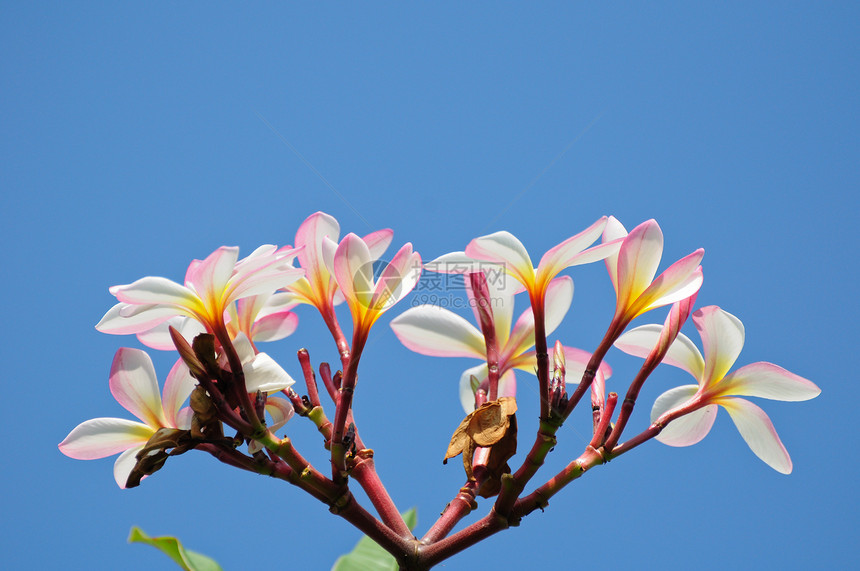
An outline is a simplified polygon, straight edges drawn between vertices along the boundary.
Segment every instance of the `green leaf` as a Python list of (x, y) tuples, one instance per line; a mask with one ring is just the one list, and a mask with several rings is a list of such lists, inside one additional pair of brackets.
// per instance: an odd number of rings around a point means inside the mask
[(223, 571), (220, 565), (214, 560), (204, 555), (184, 548), (178, 539), (168, 536), (151, 538), (137, 526), (133, 526), (128, 539), (128, 543), (142, 543), (150, 545), (165, 553), (185, 571)]
[[(363, 536), (350, 553), (340, 556), (336, 561), (331, 571), (398, 571), (398, 566), (394, 557), (367, 536)], [(412, 508), (402, 515), (410, 530), (414, 529), (417, 522), (417, 510)]]

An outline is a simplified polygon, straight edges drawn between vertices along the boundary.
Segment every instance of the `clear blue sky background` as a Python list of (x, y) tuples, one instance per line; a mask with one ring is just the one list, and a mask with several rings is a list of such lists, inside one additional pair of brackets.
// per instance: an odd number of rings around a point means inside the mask
[[(99, 416), (129, 416), (109, 395), (107, 380), (112, 355), (119, 346), (138, 346), (134, 338), (100, 335), (92, 327), (113, 302), (106, 288), (150, 274), (181, 280), (188, 262), (226, 243), (249, 251), (261, 243), (291, 244), (300, 221), (318, 209), (336, 216), (346, 232), (393, 227), (397, 246), (410, 240), (426, 260), (464, 247), (472, 237), (507, 228), (521, 238), (535, 257), (604, 214), (614, 214), (629, 227), (656, 217), (666, 234), (666, 262), (704, 246), (705, 281), (698, 304), (717, 304), (744, 320), (748, 342), (737, 364), (768, 360), (819, 383), (823, 395), (805, 404), (761, 401), (796, 463), (793, 475), (781, 476), (754, 457), (723, 412), (703, 443), (679, 450), (652, 442), (583, 478), (554, 499), (548, 509), (444, 564), (462, 570), (489, 560), (505, 568), (597, 566), (609, 568), (844, 568), (858, 563), (857, 419), (858, 143), (858, 11), (856, 3), (628, 3), (611, 10), (578, 3), (484, 3), (276, 5), (82, 5), (4, 2), (0, 19), (0, 182), (3, 194), (0, 234), (8, 257), (2, 283), (6, 326), (2, 329), (4, 443), (0, 564), (5, 569), (169, 569), (167, 558), (149, 548), (124, 543), (132, 524), (152, 534), (173, 534), (233, 570), (254, 568), (326, 569), (360, 534), (293, 487), (227, 468), (198, 452), (175, 459), (136, 490), (120, 491), (112, 480), (112, 460), (81, 462), (61, 456), (56, 445), (80, 421)], [(464, 480), (458, 463), (440, 464), (448, 439), (463, 415), (457, 397), (458, 374), (473, 361), (420, 356), (400, 346), (388, 326), (389, 313), (376, 325), (363, 365), (355, 406), (364, 438), (376, 451), (380, 473), (401, 509), (417, 506), (422, 534)], [(613, 296), (602, 265), (572, 271), (577, 287), (572, 310), (558, 334), (569, 344), (593, 350), (612, 312)], [(306, 345), (315, 361), (336, 359), (317, 316), (303, 307), (298, 334), (265, 348), (298, 377), (294, 351)], [(543, 475), (549, 477), (583, 448), (588, 416), (582, 412), (566, 427)], [(660, 370), (645, 387), (636, 426), (644, 427), (651, 401), (665, 389), (689, 382), (682, 372)], [(531, 440), (537, 416), (532, 377), (520, 375), (521, 443)], [(320, 437), (298, 417), (287, 428), (307, 457), (325, 467)], [(613, 350), (611, 390), (623, 390), (639, 361)], [(155, 363), (162, 381), (173, 359), (161, 353)], [(655, 312), (642, 322), (662, 322), (665, 312)]]

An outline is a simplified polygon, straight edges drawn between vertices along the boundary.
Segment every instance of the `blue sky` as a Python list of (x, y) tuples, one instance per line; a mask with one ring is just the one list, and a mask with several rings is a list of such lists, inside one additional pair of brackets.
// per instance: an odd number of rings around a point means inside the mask
[[(318, 209), (336, 216), (345, 232), (393, 228), (395, 247), (409, 240), (426, 260), (463, 247), (474, 237), (505, 228), (520, 237), (535, 258), (606, 213), (630, 226), (656, 217), (666, 236), (666, 263), (703, 246), (705, 279), (698, 305), (718, 304), (744, 321), (747, 341), (737, 365), (770, 360), (819, 384), (822, 396), (805, 403), (757, 402), (767, 411), (794, 460), (794, 473), (783, 477), (751, 454), (724, 412), (704, 442), (680, 450), (652, 442), (586, 475), (521, 524), (444, 563), (457, 570), (489, 560), (504, 565), (700, 568), (841, 568), (858, 561), (857, 420), (858, 380), (851, 356), (856, 352), (858, 212), (858, 9), (853, 3), (629, 3), (612, 10), (579, 3), (472, 3), (277, 5), (66, 5), (5, 2), (0, 20), (0, 177), (4, 198), (0, 236), (6, 246), (3, 400), (7, 450), (0, 477), (5, 530), (0, 537), (0, 558), (5, 569), (169, 569), (163, 554), (124, 541), (133, 524), (154, 535), (172, 534), (233, 570), (272, 557), (283, 567), (325, 570), (360, 534), (293, 487), (224, 467), (202, 453), (182, 455), (135, 490), (120, 491), (112, 481), (112, 460), (81, 462), (61, 456), (56, 446), (77, 423), (97, 416), (128, 416), (111, 398), (106, 380), (114, 351), (137, 340), (97, 333), (93, 326), (114, 301), (106, 288), (152, 274), (180, 280), (189, 261), (226, 244), (249, 252), (261, 243), (292, 244), (299, 223)], [(401, 509), (417, 506), (422, 534), (463, 482), (458, 463), (440, 464), (448, 439), (463, 415), (457, 397), (458, 374), (473, 361), (420, 356), (402, 348), (387, 325), (397, 308), (377, 323), (363, 360), (355, 407), (364, 440), (375, 449), (379, 472)], [(556, 336), (583, 349), (594, 349), (613, 311), (612, 286), (598, 263), (570, 272), (577, 285), (572, 309)], [(294, 352), (305, 345), (316, 363), (337, 357), (317, 316), (302, 307), (298, 333), (265, 349), (298, 377)], [(552, 475), (583, 448), (588, 419), (581, 412), (564, 427), (543, 476)], [(633, 425), (644, 428), (652, 399), (668, 388), (689, 382), (680, 372), (660, 368), (645, 386)], [(302, 452), (320, 467), (326, 462), (318, 435), (298, 417), (286, 427)], [(520, 375), (521, 444), (530, 440), (537, 417), (532, 378)], [(613, 350), (610, 390), (624, 391), (639, 361)], [(173, 357), (159, 353), (155, 367), (163, 381)], [(662, 322), (665, 312), (657, 311), (640, 322)]]

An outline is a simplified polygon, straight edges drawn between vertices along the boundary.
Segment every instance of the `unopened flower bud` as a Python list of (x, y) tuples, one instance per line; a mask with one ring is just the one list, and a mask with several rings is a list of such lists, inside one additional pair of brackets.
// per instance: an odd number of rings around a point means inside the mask
[(189, 369), (193, 377), (198, 378), (206, 375), (205, 369), (203, 365), (197, 357), (192, 347), (182, 335), (173, 327), (169, 325), (169, 332), (175, 346), (181, 357)]

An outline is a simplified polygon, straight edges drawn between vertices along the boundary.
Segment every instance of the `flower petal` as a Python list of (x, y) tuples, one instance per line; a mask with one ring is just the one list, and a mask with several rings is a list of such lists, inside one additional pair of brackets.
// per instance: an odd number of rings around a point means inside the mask
[[(682, 369), (690, 373), (698, 382), (702, 377), (704, 366), (704, 361), (699, 351), (693, 342), (681, 332), (677, 337), (668, 350), (662, 362)], [(656, 324), (650, 324), (637, 327), (626, 332), (619, 337), (614, 344), (615, 347), (628, 354), (644, 358), (648, 356), (661, 337), (663, 327)]]
[(282, 339), (292, 334), (297, 329), (298, 323), (298, 316), (294, 313), (288, 310), (284, 310), (279, 312), (273, 313), (257, 319), (252, 328), (252, 336), (254, 341), (269, 342)]
[(504, 265), (497, 263), (477, 260), (469, 256), (464, 252), (460, 251), (446, 254), (426, 263), (424, 267), (425, 270), (439, 273), (454, 274), (466, 274), (484, 271), (488, 266), (494, 268), (504, 269)]
[(198, 296), (188, 288), (166, 278), (154, 276), (147, 276), (130, 284), (110, 287), (110, 291), (119, 301), (136, 305), (148, 305), (165, 304), (193, 308), (199, 307), (200, 303)]
[(292, 267), (292, 259), (304, 248), (293, 249), (288, 246), (279, 249), (274, 245), (262, 245), (257, 248), (249, 255), (235, 263), (224, 289), (229, 289), (233, 283), (244, 280), (249, 276), (258, 273), (272, 270), (276, 271), (283, 268)]
[(125, 489), (128, 478), (137, 463), (136, 455), (143, 449), (145, 442), (137, 446), (130, 448), (121, 454), (115, 462), (113, 471), (115, 480), (118, 485), (121, 489)]
[(223, 246), (213, 252), (197, 266), (191, 281), (196, 292), (210, 307), (214, 305), (214, 299), (220, 298), (225, 290), (234, 270), (238, 258), (239, 248)]
[(277, 397), (270, 397), (266, 400), (265, 409), (272, 418), (272, 422), (268, 427), (270, 431), (275, 432), (283, 426), (291, 419), (294, 413), (293, 407), (289, 401), (285, 399)]
[[(522, 290), (521, 284), (516, 280), (506, 274), (502, 265), (484, 263), (483, 273), (486, 280), (489, 304), (492, 314), (497, 343), (500, 348), (505, 346), (510, 336), (514, 307), (514, 297), (517, 292)], [(478, 306), (471, 283), (470, 274), (465, 274), (464, 279), (464, 284), (473, 314), (477, 323), (480, 323), (480, 316), (478, 310)]]
[(153, 349), (171, 351), (176, 349), (175, 345), (169, 332), (169, 328), (173, 327), (190, 343), (197, 335), (207, 332), (201, 323), (194, 319), (184, 316), (174, 316), (148, 330), (139, 332), (137, 337), (141, 343)]
[(300, 268), (289, 268), (278, 270), (265, 270), (247, 276), (243, 279), (232, 282), (224, 300), (225, 304), (245, 297), (261, 295), (271, 295), (277, 290), (291, 284), (305, 275), (305, 270)]
[(426, 355), (452, 357), (473, 357), (485, 359), (486, 349), (484, 338), (478, 329), (462, 317), (446, 309), (431, 305), (422, 305), (409, 309), (391, 321), (391, 327), (402, 344), (411, 350)]
[(618, 253), (617, 282), (617, 296), (619, 308), (626, 307), (635, 300), (650, 286), (655, 275), (662, 255), (663, 247), (663, 233), (655, 220), (651, 219), (635, 227), (624, 240)]
[[(624, 227), (614, 216), (610, 216), (608, 219), (602, 235), (601, 243), (607, 243), (616, 241), (616, 240), (625, 238), (628, 234), (627, 230)], [(617, 252), (606, 257), (605, 262), (614, 290), (618, 293), (617, 273), (618, 265), (618, 252)]]
[(269, 394), (288, 388), (294, 384), (295, 382), (281, 366), (265, 353), (260, 352), (249, 362), (243, 362), (243, 367), (247, 391), (252, 394), (258, 391)]
[(774, 364), (766, 362), (757, 362), (740, 368), (726, 376), (720, 384), (720, 393), (727, 395), (751, 396), (784, 401), (805, 401), (820, 395), (821, 389), (810, 381), (786, 370)]
[(574, 281), (568, 276), (563, 276), (552, 281), (547, 290), (545, 302), (545, 328), (547, 337), (561, 324), (571, 305), (574, 292)]
[(739, 319), (716, 306), (707, 306), (696, 311), (692, 317), (694, 323), (701, 336), (705, 361), (705, 368), (703, 376), (704, 385), (709, 386), (723, 379), (732, 367), (740, 353), (744, 343), (744, 327)]
[[(573, 384), (577, 384), (581, 381), (592, 354), (581, 349), (565, 346), (563, 347), (565, 358), (565, 379), (567, 385)], [(528, 372), (533, 375), (536, 373), (537, 364), (535, 351), (531, 350), (522, 354), (507, 362), (507, 366)], [(603, 360), (598, 369), (605, 379), (611, 378), (612, 372), (612, 368)], [(550, 347), (549, 361), (553, 363), (554, 353), (554, 347)]]
[(367, 245), (373, 260), (378, 260), (389, 246), (393, 237), (393, 231), (390, 229), (383, 229), (366, 235), (362, 239)]
[(620, 242), (615, 244), (603, 244), (597, 247), (586, 250), (602, 233), (608, 220), (605, 216), (599, 219), (586, 229), (572, 237), (565, 240), (545, 253), (540, 260), (537, 271), (538, 277), (536, 278), (538, 282), (546, 283), (567, 267), (591, 262), (604, 259), (608, 256), (614, 254), (620, 246)]
[(333, 258), (334, 271), (338, 284), (354, 314), (358, 310), (362, 311), (368, 307), (373, 293), (373, 266), (370, 252), (367, 246), (357, 235), (349, 233), (338, 246)]
[(312, 283), (314, 288), (320, 289), (328, 286), (329, 273), (325, 264), (322, 250), (323, 246), (323, 240), (326, 236), (333, 241), (337, 242), (339, 238), (340, 228), (336, 218), (322, 212), (316, 212), (307, 218), (299, 227), (296, 234), (295, 242), (296, 246), (305, 246), (297, 255), (299, 263), (307, 272), (308, 280)]
[(168, 425), (163, 408), (158, 384), (152, 362), (148, 354), (141, 350), (129, 348), (120, 348), (115, 355), (111, 369), (109, 383), (111, 392), (116, 400), (126, 409), (148, 425), (156, 429)]
[[(718, 406), (710, 404), (669, 422), (656, 438), (660, 442), (672, 446), (688, 446), (696, 443), (703, 439), (710, 430), (716, 417)], [(651, 422), (655, 422), (668, 412), (677, 409), (691, 400), (696, 394), (699, 387), (695, 385), (684, 385), (665, 392), (657, 398), (651, 412)]]
[(418, 254), (413, 252), (411, 243), (406, 243), (384, 268), (373, 286), (373, 292), (372, 307), (381, 312), (387, 310), (411, 291), (420, 277), (421, 266)]
[[(565, 381), (567, 385), (574, 384), (578, 384), (581, 380), (585, 372), (592, 355), (591, 353), (581, 349), (567, 346), (563, 346), (565, 365)], [(612, 374), (612, 369), (604, 359), (598, 368), (599, 372), (603, 375), (604, 379), (609, 379)], [(552, 362), (555, 353), (553, 347), (550, 354), (550, 362)]]
[(640, 315), (647, 311), (683, 300), (697, 293), (703, 282), (702, 268), (698, 265), (704, 254), (704, 249), (699, 249), (678, 261), (660, 274), (632, 305), (631, 310), (634, 315)]
[(182, 406), (196, 386), (197, 382), (191, 375), (188, 367), (180, 357), (176, 362), (169, 373), (165, 381), (163, 399), (163, 408), (168, 422), (167, 426), (174, 428), (181, 428), (186, 429), (191, 426), (184, 426), (179, 423), (179, 413)]
[(475, 410), (475, 393), (472, 389), (471, 379), (473, 376), (478, 379), (479, 383), (487, 379), (488, 375), (488, 368), (486, 362), (482, 364), (468, 369), (462, 373), (459, 384), (459, 393), (461, 404), (467, 415)]
[[(102, 318), (95, 327), (100, 332), (111, 334), (133, 334), (147, 331), (180, 313), (175, 307), (158, 305), (136, 306), (121, 302), (112, 307)], [(143, 309), (129, 314), (132, 308)]]
[(515, 374), (513, 370), (507, 370), (499, 380), (498, 393), (499, 398), (504, 397), (515, 397), (517, 387)]
[(476, 259), (505, 264), (506, 270), (517, 278), (527, 288), (533, 286), (535, 279), (534, 267), (524, 246), (517, 238), (507, 231), (502, 231), (474, 239), (467, 246), (465, 252), (468, 256)]
[[(551, 334), (560, 324), (565, 316), (572, 302), (574, 288), (572, 279), (567, 275), (552, 281), (547, 290), (545, 300), (545, 326), (547, 335)], [(534, 345), (535, 341), (534, 314), (529, 306), (521, 315), (514, 326), (507, 344), (499, 350), (503, 359), (507, 360), (514, 359)]]
[(725, 407), (741, 435), (754, 453), (767, 464), (779, 472), (788, 475), (792, 470), (792, 464), (789, 454), (780, 440), (770, 420), (763, 410), (754, 404), (744, 399), (723, 397), (713, 401)]
[(96, 418), (84, 422), (75, 427), (59, 445), (60, 451), (68, 457), (83, 460), (96, 459), (110, 456), (134, 446), (143, 444), (154, 434), (155, 430), (147, 425), (130, 420), (115, 418)]

